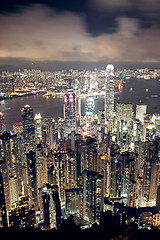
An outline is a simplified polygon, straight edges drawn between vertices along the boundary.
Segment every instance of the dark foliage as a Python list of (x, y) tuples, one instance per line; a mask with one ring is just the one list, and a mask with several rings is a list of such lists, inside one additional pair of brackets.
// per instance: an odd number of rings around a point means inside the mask
[(128, 226), (124, 225), (119, 225), (112, 216), (111, 212), (107, 211), (109, 212), (102, 213), (101, 216), (100, 224), (93, 224), (90, 228), (83, 230), (75, 224), (74, 219), (72, 216), (62, 222), (61, 227), (57, 230), (53, 229), (48, 231), (42, 231), (42, 230), (29, 227), (25, 228), (0, 228), (0, 240), (13, 238), (17, 240), (24, 239), (24, 238), (29, 240), (36, 239), (68, 239), (73, 240), (71, 239), (78, 240), (82, 239), (85, 240), (111, 240), (109, 239), (116, 240), (124, 239), (127, 240), (141, 240), (160, 239), (160, 230), (154, 227), (150, 230), (145, 229), (141, 230), (138, 229), (136, 224), (133, 223)]

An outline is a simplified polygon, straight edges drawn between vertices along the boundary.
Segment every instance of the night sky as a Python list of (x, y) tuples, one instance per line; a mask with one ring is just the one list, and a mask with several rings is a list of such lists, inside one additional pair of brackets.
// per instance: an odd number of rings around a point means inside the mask
[(62, 61), (67, 62), (71, 61), (110, 62), (143, 62), (160, 63), (160, 0), (66, 0), (48, 0), (44, 1), (40, 0), (31, 1), (13, 0), (5, 0), (0, 5), (0, 64), (6, 64), (15, 60), (44, 61)]

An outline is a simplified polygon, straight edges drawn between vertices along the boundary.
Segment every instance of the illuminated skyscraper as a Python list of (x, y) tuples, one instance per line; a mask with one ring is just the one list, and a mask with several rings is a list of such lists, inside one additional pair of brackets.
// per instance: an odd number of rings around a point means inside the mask
[(4, 190), (3, 177), (2, 173), (0, 171), (0, 227), (7, 227), (7, 217), (6, 210), (5, 195)]
[(42, 118), (40, 113), (38, 114), (36, 114), (34, 119), (35, 125), (35, 133), (36, 137), (42, 138)]
[(92, 131), (93, 113), (94, 107), (95, 107), (94, 102), (94, 98), (92, 97), (87, 97), (86, 104), (86, 133), (90, 135), (91, 135)]
[(17, 140), (16, 135), (11, 135), (8, 131), (0, 136), (0, 156), (3, 160), (4, 158), (5, 164), (2, 166), (1, 164), (1, 171), (3, 174), (3, 179), (5, 198), (6, 206), (6, 210), (7, 212), (13, 208), (17, 207), (19, 200), (20, 189), (21, 187), (19, 171), (20, 166), (19, 165), (19, 160), (18, 151)]
[(27, 163), (28, 179), (29, 196), (29, 200), (30, 204), (34, 205), (34, 206), (36, 210), (37, 204), (37, 171), (36, 166), (37, 168), (36, 159), (36, 153), (32, 151), (28, 151), (30, 152), (26, 154), (27, 159)]
[[(70, 150), (61, 150), (63, 151), (58, 151), (58, 152), (54, 154), (54, 159), (56, 164), (57, 161), (57, 174), (56, 178), (57, 184), (59, 188), (60, 198), (61, 202), (61, 206), (64, 207), (65, 205), (65, 189), (70, 189), (75, 188), (77, 187), (77, 183), (76, 178), (77, 178), (76, 173), (76, 159), (74, 151)], [(56, 165), (55, 167), (55, 172), (56, 170)]]
[(136, 105), (136, 119), (139, 119), (143, 125), (144, 119), (144, 114), (146, 114), (147, 109), (147, 105)]
[(101, 210), (102, 212), (102, 187), (101, 185), (103, 176), (97, 172), (84, 170), (82, 173), (83, 189), (83, 211), (82, 215), (83, 219), (92, 223), (99, 222), (100, 216)]
[(1, 111), (0, 113), (0, 134), (2, 134), (6, 131), (5, 122), (5, 118), (3, 113)]
[(97, 149), (97, 142), (95, 138), (93, 138), (86, 136), (81, 142), (81, 171), (86, 170), (93, 171), (97, 171), (98, 169), (98, 162), (97, 158), (98, 154)]
[(79, 215), (79, 188), (73, 188), (69, 189), (65, 189), (66, 206), (66, 213), (70, 215), (74, 214), (75, 216), (75, 214)]
[(65, 135), (67, 138), (67, 135), (73, 131), (77, 130), (76, 129), (76, 99), (74, 91), (71, 89), (69, 89), (66, 93), (64, 97), (64, 111), (65, 127)]
[(29, 137), (35, 133), (34, 125), (33, 110), (31, 106), (27, 105), (26, 105), (21, 109), (22, 119), (23, 127), (24, 135), (28, 137)]
[(43, 222), (44, 229), (47, 230), (54, 228), (57, 229), (60, 227), (61, 221), (61, 210), (59, 196), (58, 191), (58, 187), (56, 186), (52, 186), (48, 184), (46, 184), (41, 188), (39, 189), (40, 197), (40, 211), (41, 219)]
[(133, 106), (132, 104), (121, 103), (117, 103), (116, 106), (116, 121), (120, 123), (121, 121), (122, 120), (126, 122), (127, 123), (127, 127), (130, 127), (132, 118)]
[(143, 183), (143, 195), (146, 205), (155, 206), (156, 202), (157, 194), (157, 189), (159, 184), (160, 160), (160, 138), (156, 137), (155, 141), (152, 142), (148, 147), (146, 157), (144, 164)]
[(156, 131), (156, 135), (160, 135), (160, 114), (156, 113), (154, 114), (153, 115), (152, 120), (155, 125)]
[(103, 193), (104, 197), (108, 197), (110, 193), (110, 172), (111, 174), (110, 169), (111, 161), (110, 150), (108, 147), (107, 150), (105, 154), (100, 157), (100, 174), (104, 175), (103, 176), (102, 181), (102, 185)]
[(114, 66), (112, 64), (108, 64), (106, 68), (106, 72), (105, 89), (105, 119), (106, 121), (110, 121), (113, 120), (114, 114)]
[(50, 149), (53, 149), (53, 147), (56, 142), (57, 137), (58, 133), (56, 129), (55, 128), (55, 119), (53, 118), (45, 118), (43, 122), (42, 129), (43, 133), (42, 131), (43, 144), (45, 144), (49, 145)]

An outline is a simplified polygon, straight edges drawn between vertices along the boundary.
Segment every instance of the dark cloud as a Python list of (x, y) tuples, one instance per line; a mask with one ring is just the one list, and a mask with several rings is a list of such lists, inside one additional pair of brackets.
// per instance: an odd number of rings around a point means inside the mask
[(108, 12), (108, 11), (112, 11), (113, 12), (118, 10), (121, 11), (126, 12), (132, 9), (133, 10), (144, 12), (149, 11), (149, 12), (152, 11), (158, 12), (160, 8), (160, 5), (159, 0), (134, 0), (136, 1), (130, 0), (111, 0), (113, 1), (107, 0), (98, 0), (100, 1), (94, 0), (89, 0), (89, 3), (90, 7), (96, 8), (98, 10)]
[[(160, 27), (160, 14), (159, 16), (160, 8), (160, 4), (159, 0), (111, 0), (113, 1), (107, 0), (89, 0), (89, 1), (88, 5), (91, 13), (95, 12), (94, 13), (94, 15), (100, 16), (100, 19), (98, 16), (99, 25), (101, 25), (102, 31), (98, 31), (98, 27), (97, 30), (97, 34), (102, 34), (100, 33), (106, 32), (105, 27), (105, 26), (109, 21), (110, 23), (109, 30), (111, 26), (114, 33), (115, 30), (116, 32), (116, 28), (115, 19), (118, 17), (137, 18), (139, 21), (142, 28), (149, 28), (155, 25), (159, 27)], [(93, 19), (89, 19), (89, 25), (92, 20)], [(96, 22), (96, 17), (95, 20)], [(96, 34), (96, 29), (95, 32)]]
[(83, 12), (85, 9), (88, 0), (82, 0), (78, 1), (72, 0), (22, 0), (4, 0), (6, 1), (1, 1), (0, 8), (0, 12), (17, 12), (21, 10), (21, 8), (35, 4), (40, 4), (47, 7), (51, 8), (56, 9), (59, 11), (66, 11), (79, 12)]

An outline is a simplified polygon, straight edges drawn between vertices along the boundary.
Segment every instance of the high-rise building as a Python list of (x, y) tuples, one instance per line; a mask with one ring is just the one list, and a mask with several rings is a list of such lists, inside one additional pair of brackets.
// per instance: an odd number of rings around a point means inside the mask
[(4, 191), (3, 176), (1, 172), (0, 173), (0, 227), (7, 227), (7, 216), (6, 209), (5, 196)]
[(79, 188), (73, 188), (69, 189), (65, 189), (66, 205), (66, 213), (70, 215), (74, 214), (75, 216), (75, 214), (79, 215)]
[[(65, 205), (65, 189), (69, 189), (76, 188), (77, 186), (77, 178), (76, 163), (76, 159), (75, 152), (71, 150), (63, 150), (59, 151), (56, 151), (58, 152), (54, 154), (54, 159), (55, 165), (54, 163), (56, 178), (57, 184), (59, 188), (60, 198), (61, 202), (61, 206), (64, 207)], [(56, 170), (57, 167), (57, 172)]]
[(144, 204), (146, 205), (155, 206), (156, 202), (157, 194), (157, 190), (159, 183), (159, 177), (160, 167), (159, 169), (160, 161), (160, 138), (157, 137), (153, 143), (152, 141), (148, 147), (146, 157), (144, 164), (143, 181), (143, 190)]
[(143, 125), (144, 119), (144, 114), (146, 114), (147, 109), (147, 105), (136, 105), (136, 119), (139, 119)]
[(33, 110), (31, 106), (27, 105), (26, 105), (21, 109), (22, 119), (23, 126), (24, 132), (24, 136), (29, 137), (33, 135), (34, 135), (35, 131), (34, 125)]
[(122, 119), (123, 121), (127, 122), (127, 126), (128, 128), (131, 124), (132, 116), (133, 108), (132, 104), (121, 103), (117, 103), (116, 106), (116, 120), (117, 122), (121, 122)]
[(86, 136), (88, 137), (83, 138), (83, 140), (81, 142), (81, 171), (86, 170), (93, 171), (97, 171), (98, 167), (98, 160), (97, 155), (98, 157), (97, 147), (97, 143), (95, 138), (93, 138)]
[(122, 149), (127, 150), (131, 147), (131, 140), (132, 122), (133, 124), (132, 118), (133, 108), (132, 104), (121, 103), (117, 103), (116, 106), (116, 110), (115, 127), (115, 132), (117, 137), (116, 140), (118, 144), (119, 144)]
[(35, 136), (40, 138), (41, 140), (42, 138), (42, 118), (40, 113), (38, 114), (36, 114), (34, 119), (35, 125)]
[(114, 114), (114, 66), (112, 64), (108, 64), (106, 68), (106, 72), (105, 87), (105, 120), (108, 121), (109, 121), (113, 120)]
[(93, 128), (92, 130), (93, 126), (92, 127), (93, 123), (92, 125), (93, 121), (93, 113), (95, 105), (94, 104), (94, 98), (92, 97), (87, 97), (86, 104), (86, 133), (90, 135), (93, 135)]
[(155, 125), (156, 131), (156, 135), (160, 135), (160, 114), (156, 113), (154, 114), (153, 115), (152, 120)]
[(21, 188), (19, 171), (20, 169), (18, 151), (17, 140), (16, 135), (11, 135), (8, 131), (0, 136), (0, 157), (5, 160), (5, 165), (1, 167), (1, 171), (3, 174), (3, 180), (5, 197), (6, 205), (6, 210), (7, 212), (12, 209), (16, 207), (17, 207), (19, 201), (20, 189)]
[(68, 89), (68, 90), (65, 95), (64, 98), (64, 112), (65, 128), (65, 137), (67, 137), (70, 132), (71, 134), (71, 131), (75, 131), (76, 129), (76, 97), (74, 91), (72, 89)]
[(111, 170), (110, 172), (111, 161), (110, 150), (108, 147), (107, 150), (105, 154), (100, 156), (100, 174), (104, 175), (103, 176), (102, 183), (103, 195), (104, 197), (108, 197), (110, 193), (110, 176)]
[(56, 129), (55, 123), (55, 119), (53, 118), (45, 118), (42, 125), (42, 137), (44, 146), (49, 146), (52, 150), (55, 145), (58, 137), (58, 129)]
[(83, 205), (82, 215), (83, 219), (92, 223), (99, 222), (100, 218), (100, 214), (102, 210), (103, 201), (102, 196), (102, 178), (103, 176), (97, 172), (93, 171), (84, 170), (82, 173), (83, 190), (83, 194), (82, 207)]
[(58, 191), (58, 187), (56, 186), (52, 186), (48, 184), (46, 184), (41, 188), (39, 189), (40, 199), (40, 211), (41, 219), (43, 222), (44, 229), (47, 230), (54, 228), (57, 229), (60, 227), (61, 223), (61, 209)]
[(33, 203), (36, 210), (38, 201), (37, 196), (37, 179), (36, 158), (36, 153), (32, 151), (29, 151), (26, 155), (27, 159), (27, 163), (28, 179), (29, 196), (29, 201), (31, 205), (33, 205)]
[(6, 131), (5, 120), (4, 114), (1, 112), (0, 113), (0, 134), (2, 134)]

